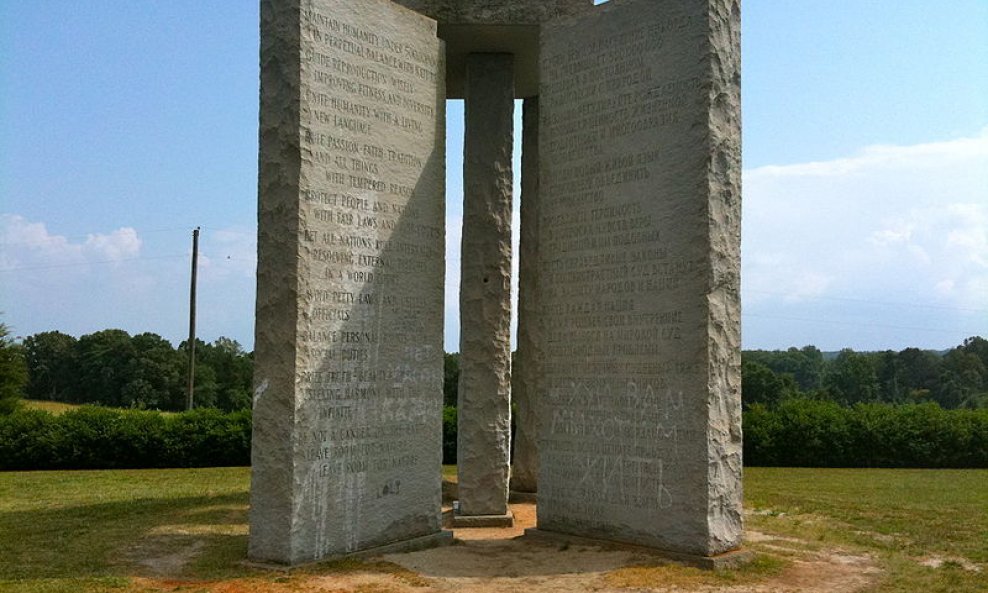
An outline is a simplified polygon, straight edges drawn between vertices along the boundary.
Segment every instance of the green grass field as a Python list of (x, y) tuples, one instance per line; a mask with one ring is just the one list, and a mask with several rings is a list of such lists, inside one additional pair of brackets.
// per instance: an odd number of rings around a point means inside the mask
[(78, 408), (82, 406), (72, 404), (52, 401), (40, 400), (27, 400), (25, 399), (20, 401), (25, 409), (46, 411), (58, 415)]
[[(0, 473), (0, 592), (30, 593), (128, 591), (148, 591), (140, 577), (153, 573), (163, 563), (182, 561), (181, 553), (195, 543), (196, 555), (181, 572), (185, 579), (261, 578), (239, 564), (246, 554), (246, 519), (249, 471), (246, 467), (190, 470), (93, 471)], [(868, 592), (981, 593), (988, 590), (988, 471), (767, 469), (750, 467), (745, 474), (746, 504), (751, 513), (747, 528), (775, 538), (795, 537), (822, 548), (835, 548), (872, 557), (884, 573)], [(942, 561), (938, 569), (920, 563), (932, 558)]]
[[(23, 399), (19, 401), (25, 409), (46, 411), (55, 415), (58, 415), (81, 408), (84, 405), (42, 400), (33, 400)], [(176, 412), (164, 411), (158, 412), (165, 415), (174, 415)], [(124, 408), (111, 408), (114, 409), (126, 409)]]

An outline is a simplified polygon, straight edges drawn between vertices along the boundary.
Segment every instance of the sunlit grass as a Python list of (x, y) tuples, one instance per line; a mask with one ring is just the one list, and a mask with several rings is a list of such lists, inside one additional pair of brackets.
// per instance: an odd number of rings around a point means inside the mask
[[(388, 563), (323, 564), (289, 576), (254, 571), (241, 564), (246, 554), (249, 468), (218, 468), (214, 469), (0, 473), (0, 593), (154, 591), (153, 561), (196, 550), (177, 573), (182, 590), (228, 590), (297, 591), (311, 575), (349, 574), (355, 571), (389, 575), (397, 586), (431, 587), (432, 580)], [(702, 588), (741, 585), (774, 578), (804, 551), (839, 549), (873, 558), (881, 572), (870, 591), (880, 593), (982, 593), (988, 590), (988, 470), (955, 471), (784, 469), (748, 468), (745, 477), (749, 529), (780, 538), (791, 537), (800, 540), (793, 554), (754, 545), (757, 560), (743, 569), (713, 573), (655, 564), (641, 564), (612, 571), (606, 578), (611, 587), (647, 589), (660, 583)], [(455, 481), (455, 466), (443, 467), (444, 481)], [(941, 560), (937, 568), (920, 564), (931, 557)]]
[(26, 400), (21, 400), (22, 405), (25, 409), (46, 411), (58, 415), (82, 407), (78, 405), (61, 402), (38, 400)]
[[(905, 470), (751, 468), (745, 470), (746, 507), (753, 512), (747, 523), (750, 529), (800, 538), (818, 546), (841, 546), (877, 557), (884, 575), (870, 591), (886, 593), (983, 593), (988, 590), (988, 470)], [(931, 556), (948, 560), (940, 569), (924, 566), (920, 563)]]
[[(24, 399), (19, 401), (24, 409), (45, 411), (56, 415), (60, 415), (84, 407), (80, 404), (76, 404), (43, 400), (34, 400)], [(176, 412), (164, 411), (158, 412), (165, 415), (172, 415)]]

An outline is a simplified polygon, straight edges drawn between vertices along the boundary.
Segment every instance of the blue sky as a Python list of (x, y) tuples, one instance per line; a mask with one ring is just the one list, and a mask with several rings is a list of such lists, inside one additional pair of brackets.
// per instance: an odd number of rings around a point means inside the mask
[[(988, 1), (936, 3), (925, 0), (748, 0), (743, 4), (744, 204), (743, 261), (744, 347), (781, 348), (814, 344), (824, 349), (945, 348), (973, 335), (988, 336)], [(198, 335), (207, 340), (226, 335), (252, 347), (256, 197), (258, 40), (256, 1), (174, 0), (167, 2), (38, 0), (33, 2), (0, 2), (0, 317), (19, 336), (55, 328), (76, 335), (110, 327), (155, 332), (177, 343), (187, 332), (189, 256), (192, 227), (203, 226)], [(460, 189), (461, 104), (449, 103), (448, 297), (455, 297)], [(457, 348), (455, 298), (447, 298), (447, 350)]]

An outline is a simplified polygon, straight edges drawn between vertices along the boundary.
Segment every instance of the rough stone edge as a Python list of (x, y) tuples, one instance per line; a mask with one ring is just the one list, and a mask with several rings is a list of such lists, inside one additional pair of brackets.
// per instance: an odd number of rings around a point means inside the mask
[[(295, 423), (294, 378), (297, 362), (300, 208), (298, 198), (302, 172), (300, 127), (301, 109), (301, 5), (299, 1), (260, 0), (260, 10), (257, 252), (255, 315), (255, 366), (253, 375), (251, 464), (254, 469), (250, 486), (248, 556), (291, 556), (293, 523), (290, 511), (295, 468), (295, 458), (292, 435)], [(284, 438), (284, 447), (273, 446), (271, 434)], [(281, 471), (269, 472), (271, 466), (282, 467)]]
[(514, 85), (514, 56), (510, 54), (470, 54), (467, 64), (467, 97), (464, 104), (463, 182), (463, 225), (461, 236), (459, 373), (458, 390), (457, 441), (458, 495), (462, 509), (472, 515), (498, 515), (508, 511), (508, 494), (510, 479), (511, 405), (510, 393), (511, 359), (512, 194)]
[(539, 175), (539, 101), (538, 96), (524, 99), (522, 116), (520, 221), (518, 256), (519, 262), (516, 316), (517, 320), (517, 343), (511, 378), (511, 398), (515, 405), (512, 465), (511, 469), (509, 501), (516, 492), (533, 493), (537, 491), (539, 461), (538, 457), (539, 419), (537, 397), (542, 391), (542, 339), (538, 320), (540, 312), (539, 281), (539, 230), (538, 209)]
[(524, 531), (524, 538), (537, 541), (554, 542), (593, 546), (610, 549), (619, 549), (632, 551), (659, 557), (670, 562), (708, 570), (722, 570), (736, 568), (754, 560), (754, 551), (739, 549), (712, 556), (704, 556), (684, 553), (608, 540), (603, 540), (557, 532), (548, 531), (536, 528), (529, 528)]
[(741, 209), (741, 93), (740, 0), (704, 0), (707, 18), (704, 75), (708, 82), (706, 140), (709, 157), (707, 163), (706, 201), (710, 260), (707, 301), (708, 418), (707, 423), (707, 531), (708, 553), (716, 554), (741, 546), (744, 527), (743, 513), (741, 387), (740, 365), (741, 329), (740, 275)]
[(510, 511), (503, 515), (464, 515), (452, 514), (451, 521), (451, 525), (454, 529), (469, 528), (497, 528), (514, 527), (514, 522), (513, 513)]
[(391, 554), (412, 552), (437, 547), (452, 545), (454, 541), (452, 531), (443, 530), (435, 533), (415, 538), (391, 543), (346, 554), (325, 557), (319, 560), (291, 565), (246, 560), (240, 564), (249, 568), (272, 571), (289, 572), (348, 559), (361, 559)]

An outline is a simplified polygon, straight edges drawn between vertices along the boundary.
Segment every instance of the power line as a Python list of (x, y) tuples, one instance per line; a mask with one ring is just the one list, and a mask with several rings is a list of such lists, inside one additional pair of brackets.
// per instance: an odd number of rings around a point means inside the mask
[[(122, 229), (132, 229), (139, 235), (162, 233), (180, 231), (187, 231), (191, 227), (172, 227), (153, 229), (146, 229), (138, 230), (135, 226), (125, 225), (107, 233), (88, 233), (84, 235), (68, 235), (48, 234), (48, 238), (54, 238), (63, 239), (67, 241), (78, 240), (85, 240), (91, 237), (101, 236), (105, 237)], [(37, 241), (26, 240), (21, 241), (0, 241), (0, 246), (32, 245)], [(30, 223), (34, 225), (39, 223)]]
[(52, 269), (93, 265), (120, 263), (150, 260), (172, 259), (179, 258), (186, 258), (187, 254), (171, 255), (129, 258), (93, 261), (85, 261), (70, 263), (54, 264), (39, 266), (26, 266), (20, 267), (0, 268), (0, 273), (15, 271), (26, 271)]
[(755, 314), (749, 313), (743, 313), (741, 318), (752, 317), (763, 319), (768, 319), (805, 322), (826, 325), (837, 325), (857, 327), (867, 327), (904, 330), (909, 331), (919, 331), (949, 334), (965, 333), (970, 336), (979, 334), (976, 332), (964, 332), (961, 330), (953, 330), (904, 326), (864, 322), (855, 322), (806, 318)]
[[(807, 296), (799, 299), (804, 300), (830, 301), (845, 302), (853, 302), (869, 304), (892, 306), (900, 306), (922, 308), (929, 308), (973, 312), (981, 312), (988, 313), (988, 309), (975, 308), (955, 307), (945, 305), (941, 305), (918, 303), (912, 303), (845, 297)], [(790, 295), (783, 293), (750, 289), (742, 289), (742, 293), (755, 293), (773, 296), (784, 297), (789, 297)]]

